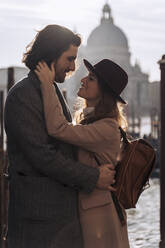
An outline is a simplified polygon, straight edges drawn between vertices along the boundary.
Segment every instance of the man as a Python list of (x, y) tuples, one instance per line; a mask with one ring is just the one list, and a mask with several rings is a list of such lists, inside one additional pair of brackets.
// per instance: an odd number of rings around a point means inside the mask
[[(10, 182), (9, 220), (8, 245), (9, 248), (81, 248), (83, 245), (78, 213), (78, 200), (77, 195), (80, 190), (89, 193), (96, 187), (103, 189), (111, 189), (110, 184), (114, 183), (114, 173), (112, 165), (105, 165), (98, 169), (79, 163), (75, 159), (73, 146), (57, 140), (48, 136), (44, 116), (43, 105), (40, 88), (40, 82), (33, 71), (39, 61), (44, 60), (49, 66), (54, 60), (56, 74), (55, 81), (60, 83), (64, 82), (67, 73), (75, 70), (75, 62), (78, 48), (81, 42), (80, 37), (69, 30), (63, 27), (56, 25), (48, 25), (36, 35), (35, 39), (24, 55), (23, 61), (30, 70), (28, 76), (16, 84), (10, 91), (7, 98), (5, 108), (5, 125), (8, 142), (8, 151), (10, 164), (9, 168)], [(71, 116), (62, 96), (56, 84), (55, 85), (64, 113), (69, 122), (71, 120)]]

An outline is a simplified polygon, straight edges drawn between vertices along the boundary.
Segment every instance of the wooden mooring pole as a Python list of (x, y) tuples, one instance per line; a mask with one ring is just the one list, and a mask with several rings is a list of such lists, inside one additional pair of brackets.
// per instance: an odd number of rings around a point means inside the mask
[(0, 247), (4, 248), (3, 243), (4, 243), (3, 240), (4, 232), (5, 214), (4, 205), (2, 201), (4, 200), (4, 185), (3, 174), (4, 156), (4, 140), (3, 123), (3, 115), (4, 97), (4, 92), (2, 91), (0, 91), (0, 202), (0, 235), (1, 239), (0, 240)]
[[(3, 116), (4, 110), (4, 92), (1, 91), (0, 94), (0, 132), (1, 130), (0, 137), (0, 248), (7, 248), (7, 239), (6, 241), (7, 233), (8, 205), (8, 183), (6, 171), (8, 160), (7, 156), (7, 152), (4, 149), (4, 120)], [(9, 67), (7, 71), (7, 75), (8, 79), (7, 84), (7, 92), (14, 84), (14, 69), (13, 67)]]
[(160, 248), (165, 248), (165, 55), (163, 55), (161, 60), (158, 62), (160, 65), (161, 74), (160, 97), (160, 112), (161, 122), (160, 141)]

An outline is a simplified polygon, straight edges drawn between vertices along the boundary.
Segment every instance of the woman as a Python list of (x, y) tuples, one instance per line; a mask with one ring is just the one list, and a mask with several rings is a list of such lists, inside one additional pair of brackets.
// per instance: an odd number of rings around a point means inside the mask
[[(119, 66), (111, 60), (105, 59), (93, 66), (86, 60), (83, 61), (89, 72), (89, 74), (81, 80), (82, 84), (78, 92), (78, 96), (85, 99), (87, 107), (83, 111), (81, 120), (79, 124), (75, 125), (68, 123), (64, 116), (56, 91), (53, 85), (55, 74), (54, 63), (51, 64), (50, 70), (45, 62), (40, 62), (35, 71), (41, 82), (41, 88), (43, 96), (44, 107), (46, 124), (49, 135), (78, 146), (78, 159), (82, 162), (91, 166), (97, 166), (104, 163), (111, 163), (115, 165), (120, 154), (120, 135), (119, 126), (123, 120), (118, 102), (125, 104), (125, 101), (119, 96), (128, 83), (128, 77), (125, 71)], [(126, 220), (126, 214), (123, 208), (116, 200), (113, 193), (111, 193), (107, 190), (100, 190), (96, 189), (90, 194), (79, 193), (79, 211), (84, 241), (84, 248), (129, 248)], [(125, 225), (120, 221), (124, 218)]]

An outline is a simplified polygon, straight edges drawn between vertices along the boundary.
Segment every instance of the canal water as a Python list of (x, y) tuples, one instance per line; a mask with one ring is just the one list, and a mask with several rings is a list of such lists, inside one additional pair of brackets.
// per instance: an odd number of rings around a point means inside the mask
[(159, 248), (160, 234), (159, 222), (160, 218), (160, 186), (159, 179), (152, 179), (150, 182), (150, 188), (145, 190), (140, 197), (139, 201), (138, 201), (136, 209), (130, 209), (127, 211), (128, 221), (128, 230), (129, 234), (130, 246), (132, 248)]

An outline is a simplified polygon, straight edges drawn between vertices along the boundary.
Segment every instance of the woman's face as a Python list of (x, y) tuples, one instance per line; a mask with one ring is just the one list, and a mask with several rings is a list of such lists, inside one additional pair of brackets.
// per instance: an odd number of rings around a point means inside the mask
[(87, 103), (87, 106), (95, 106), (97, 104), (101, 97), (101, 91), (99, 87), (98, 80), (94, 73), (90, 72), (89, 73), (86, 77), (82, 78), (81, 83), (81, 87), (80, 87), (78, 92), (77, 95), (82, 98), (86, 99)]

